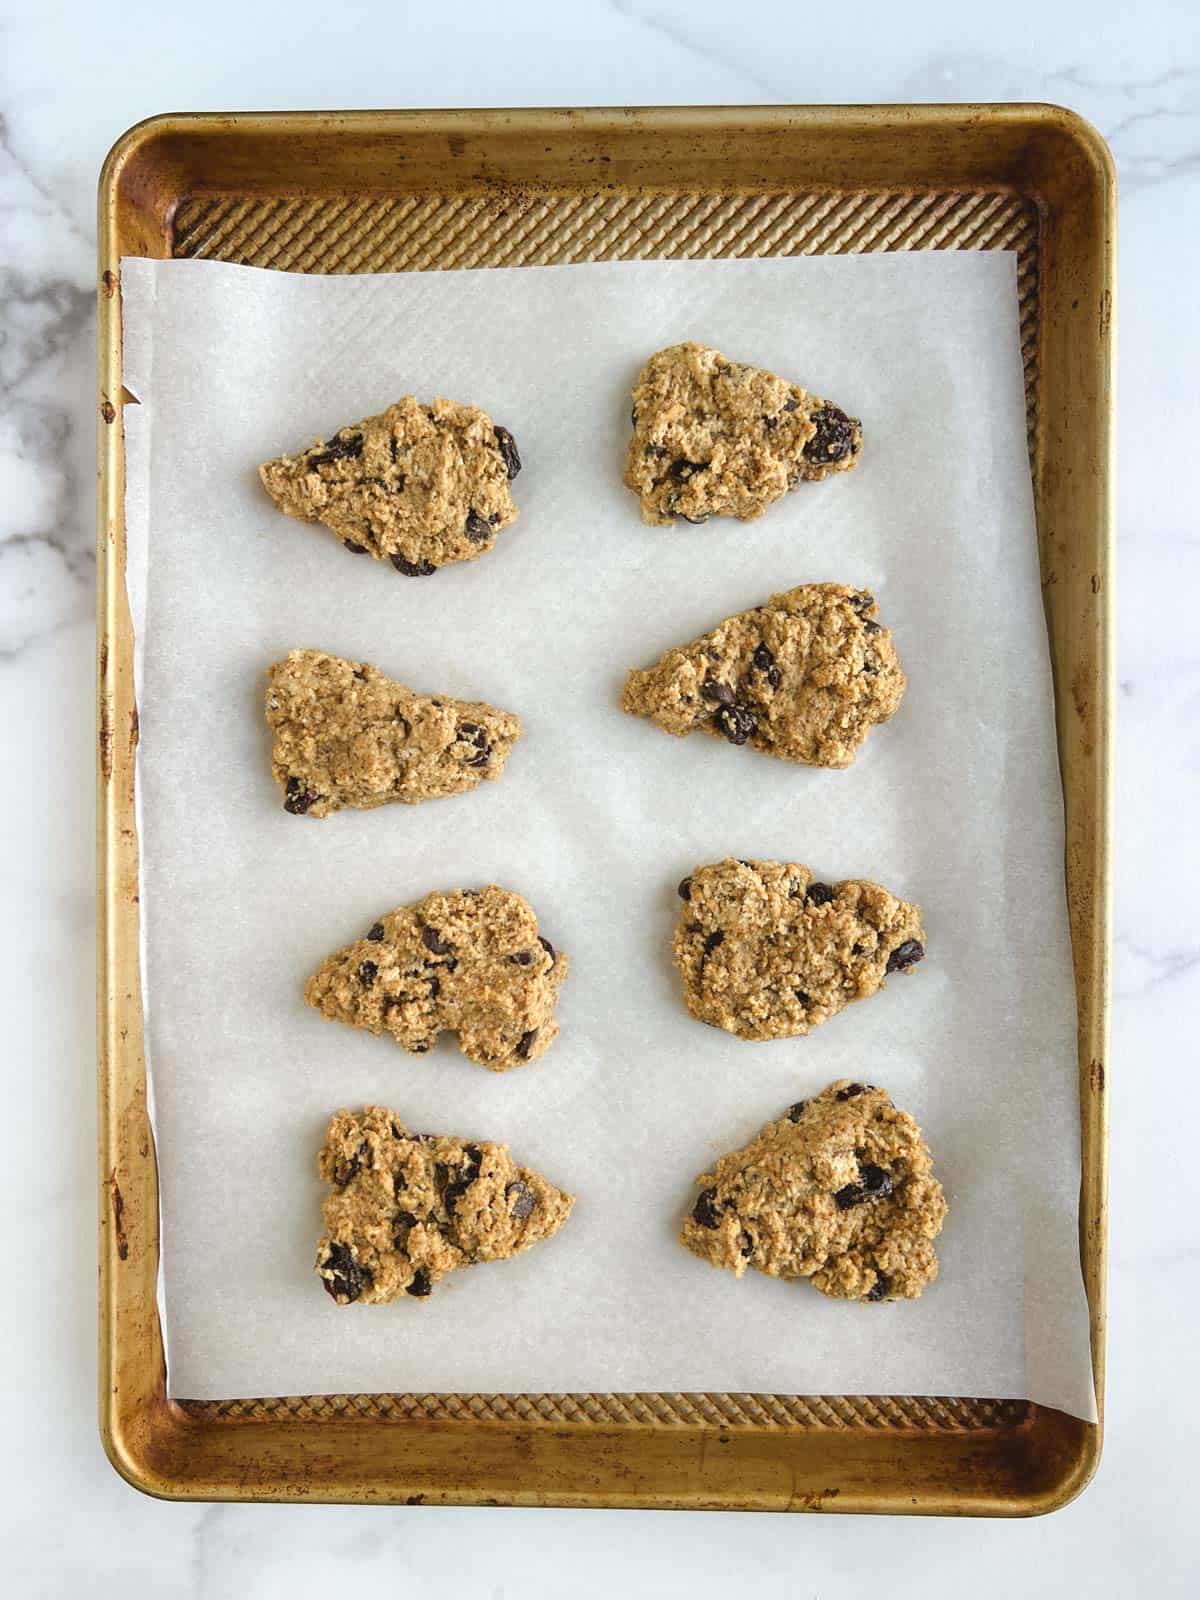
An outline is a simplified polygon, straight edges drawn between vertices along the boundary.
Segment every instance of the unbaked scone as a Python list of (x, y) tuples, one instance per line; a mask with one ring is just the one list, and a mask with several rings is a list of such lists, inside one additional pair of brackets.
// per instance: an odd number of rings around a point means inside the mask
[(913, 1118), (893, 1106), (885, 1090), (841, 1079), (811, 1100), (796, 1102), (780, 1120), (768, 1124), (749, 1145), (720, 1159), (714, 1170), (696, 1179), (702, 1190), (682, 1228), (681, 1242), (696, 1255), (741, 1277), (748, 1267), (783, 1279), (806, 1279), (827, 1296), (860, 1301), (914, 1299), (936, 1278), (938, 1266), (934, 1243), (942, 1228), (947, 1209), (942, 1187), (933, 1173), (931, 1155)]
[(887, 721), (899, 707), (906, 685), (890, 631), (876, 621), (878, 608), (872, 595), (835, 583), (806, 584), (772, 597), (766, 604), (730, 617), (712, 631), (667, 652), (654, 667), (629, 672), (621, 703), (628, 714), (648, 717), (669, 733), (681, 738), (698, 729), (787, 761), (832, 768), (848, 767), (875, 724)]
[(460, 1050), (472, 1060), (498, 1073), (540, 1057), (560, 1031), (554, 1015), (558, 990), (568, 973), (569, 959), (539, 933), (536, 916), (527, 901), (517, 893), (492, 885), (484, 889), (432, 893), (416, 904), (380, 916), (365, 937), (332, 954), (307, 981), (304, 998), (326, 1018), (390, 1037), (409, 1053), (426, 1054), (444, 1029), (457, 1032)]
[(698, 868), (678, 886), (684, 903), (674, 938), (674, 958), (682, 975), (686, 1007), (694, 1018), (750, 1041), (801, 1036), (841, 1011), (850, 1002), (873, 995), (884, 985), (885, 975), (910, 971), (925, 956), (920, 906), (900, 900), (876, 883), (851, 879), (832, 884), (814, 881), (809, 868), (796, 863), (730, 859)]
[(713, 515), (752, 520), (801, 481), (816, 481), (854, 466), (862, 447), (861, 424), (838, 407), (767, 370), (742, 364), (698, 343), (688, 342), (660, 350), (644, 365), (633, 391), (632, 432), (623, 482), (639, 496), (643, 521), (666, 527), (679, 518), (701, 524)]
[(448, 563), (474, 560), (492, 547), (498, 533), (519, 515), (508, 486), (522, 466), (512, 435), (480, 409), (439, 398), (428, 406), (407, 395), (382, 413), (347, 426), (299, 454), (272, 459), (258, 469), (265, 488), (280, 510), (300, 520), (323, 523), (350, 552), (387, 560), (404, 576), (427, 576)]
[(390, 1303), (402, 1294), (421, 1299), (429, 1295), (434, 1285), (456, 1268), (513, 1256), (555, 1233), (569, 1217), (574, 1199), (533, 1170), (516, 1164), (503, 1144), (409, 1132), (392, 1110), (369, 1106), (360, 1112), (340, 1111), (332, 1117), (318, 1161), (320, 1175), (332, 1188), (323, 1205), (324, 1231), (318, 1246), (316, 1268), (326, 1290), (338, 1305)]
[(498, 778), (523, 727), (516, 716), (485, 703), (419, 695), (368, 664), (312, 650), (296, 650), (269, 668), (265, 715), (275, 737), (271, 766), (288, 812), (321, 819), (345, 807), (372, 808), (395, 802), (413, 804), (474, 789), (481, 780)]

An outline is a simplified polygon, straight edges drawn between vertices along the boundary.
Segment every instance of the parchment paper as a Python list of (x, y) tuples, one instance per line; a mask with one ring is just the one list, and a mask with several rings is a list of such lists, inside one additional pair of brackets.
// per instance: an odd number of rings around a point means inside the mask
[[(1022, 1396), (1093, 1416), (1086, 1308), (1078, 1264), (1075, 1018), (1062, 867), (1062, 813), (1025, 437), (1013, 255), (932, 253), (843, 259), (633, 264), (368, 277), (307, 277), (198, 262), (124, 262), (125, 369), (131, 595), (139, 644), (141, 739), (139, 763), (147, 1024), (162, 1191), (170, 1392), (200, 1398), (331, 1391), (717, 1390)], [(882, 1083), (924, 1126), (950, 1201), (938, 1281), (919, 1302), (864, 1306), (828, 1301), (810, 1287), (710, 1271), (675, 1242), (694, 1176), (792, 1102), (842, 1075)], [(904, 705), (845, 773), (798, 769), (699, 735), (681, 743), (617, 709), (625, 671), (781, 589), (813, 580), (843, 580), (876, 593), (910, 679)], [(321, 1197), (314, 1159), (332, 1109), (389, 1103), (411, 1127), (498, 1139), (580, 1197), (563, 1233), (516, 1260), (456, 1274), (426, 1302), (339, 1310), (312, 1275)], [(678, 880), (694, 866), (729, 854), (803, 860), (825, 878), (866, 875), (923, 904), (929, 954), (921, 968), (802, 1040), (746, 1044), (689, 1020), (669, 961)], [(427, 891), (495, 881), (522, 891), (575, 966), (560, 1003), (561, 1038), (539, 1063), (497, 1077), (467, 1062), (448, 1039), (424, 1059), (321, 1018), (301, 1001), (308, 972), (381, 913)], [(514, 432), (527, 466), (515, 485), (521, 520), (479, 561), (410, 581), (273, 510), (256, 479), (257, 466), (410, 393), (476, 402)], [(863, 418), (867, 445), (858, 471), (791, 494), (757, 523), (649, 530), (620, 481), (632, 379), (652, 350), (691, 337), (792, 376)], [(528, 728), (502, 780), (463, 797), (312, 822), (285, 815), (270, 775), (262, 698), (266, 665), (298, 645), (366, 658), (418, 690), (485, 699), (518, 712)]]

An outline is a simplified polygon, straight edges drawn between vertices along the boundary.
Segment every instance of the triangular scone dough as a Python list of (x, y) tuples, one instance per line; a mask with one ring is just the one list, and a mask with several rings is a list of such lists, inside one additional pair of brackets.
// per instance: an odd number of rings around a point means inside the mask
[(350, 552), (387, 560), (404, 576), (426, 576), (448, 563), (473, 560), (493, 546), (497, 533), (518, 516), (508, 485), (522, 465), (512, 436), (480, 409), (439, 398), (427, 407), (408, 395), (382, 413), (341, 428), (335, 436), (296, 455), (276, 458), (259, 467), (262, 482), (279, 509), (299, 520), (322, 522)]
[(861, 424), (836, 406), (766, 370), (735, 362), (715, 350), (693, 342), (662, 349), (646, 363), (633, 390), (633, 429), (624, 481), (640, 498), (642, 520), (653, 525), (671, 525), (678, 518), (700, 524), (713, 515), (752, 520), (793, 487), (853, 467), (862, 448)]
[(393, 1111), (369, 1106), (360, 1112), (339, 1111), (332, 1119), (318, 1161), (320, 1176), (333, 1187), (323, 1206), (325, 1231), (318, 1246), (317, 1269), (327, 1293), (338, 1303), (387, 1303), (403, 1295), (424, 1299), (438, 1281), (459, 1267), (510, 1258), (555, 1233), (568, 1218), (575, 1200), (532, 1169), (515, 1164), (505, 1145), (408, 1131)]
[(696, 1255), (741, 1277), (748, 1267), (783, 1279), (807, 1279), (826, 1296), (863, 1301), (916, 1298), (938, 1273), (934, 1241), (942, 1229), (947, 1207), (941, 1186), (933, 1174), (931, 1155), (913, 1118), (893, 1106), (885, 1090), (840, 1079), (811, 1100), (798, 1102), (779, 1120), (768, 1124), (749, 1145), (722, 1158), (714, 1170), (696, 1179), (703, 1188), (684, 1225), (680, 1241)]
[(877, 993), (888, 974), (908, 971), (925, 956), (920, 908), (863, 879), (831, 884), (813, 881), (810, 869), (800, 864), (731, 859), (698, 868), (678, 887), (684, 902), (674, 940), (675, 961), (682, 975), (687, 1009), (696, 1019), (751, 1041), (801, 1036), (841, 1011), (848, 1003)]
[(498, 778), (522, 729), (519, 718), (485, 703), (419, 695), (368, 664), (309, 650), (295, 650), (269, 669), (265, 713), (275, 738), (271, 767), (289, 813), (323, 818), (345, 807), (371, 808), (394, 802), (413, 804), (474, 789), (481, 780)]
[(833, 768), (849, 767), (874, 724), (888, 720), (899, 706), (906, 684), (890, 632), (874, 620), (878, 610), (872, 595), (837, 584), (809, 584), (774, 596), (764, 605), (731, 617), (707, 634), (667, 652), (652, 669), (630, 671), (621, 701), (625, 712), (650, 718), (672, 735), (684, 736), (697, 728), (788, 761)]
[(540, 935), (534, 910), (522, 896), (493, 885), (484, 889), (432, 893), (416, 904), (380, 916), (365, 937), (331, 955), (308, 981), (304, 997), (328, 1020), (338, 1020), (378, 1035), (386, 1033), (407, 1052), (427, 1053), (443, 1029), (458, 1033), (460, 1049), (472, 1060), (499, 1073), (542, 1056), (559, 1031), (554, 1015), (558, 989), (568, 973), (569, 959)]

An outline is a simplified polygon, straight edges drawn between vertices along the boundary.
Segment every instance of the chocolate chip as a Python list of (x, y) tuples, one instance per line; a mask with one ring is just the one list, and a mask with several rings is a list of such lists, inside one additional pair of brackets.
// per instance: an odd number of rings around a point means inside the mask
[(835, 1100), (839, 1102), (845, 1102), (866, 1092), (866, 1086), (856, 1082), (845, 1086), (836, 1092)]
[(344, 542), (344, 548), (348, 551), (355, 554), (366, 553), (366, 546), (352, 541), (348, 540)]
[(535, 1204), (535, 1197), (529, 1186), (522, 1180), (517, 1180), (506, 1186), (505, 1196), (509, 1204), (510, 1214), (514, 1220), (524, 1220), (532, 1214)]
[(440, 979), (435, 975), (428, 977), (427, 981), (429, 988), (429, 998), (434, 999), (438, 998), (440, 994)]
[(411, 1282), (406, 1287), (406, 1293), (414, 1297), (427, 1297), (431, 1292), (432, 1286), (428, 1271), (424, 1268), (417, 1268)]
[(736, 703), (732, 705), (722, 705), (715, 714), (714, 719), (717, 726), (731, 744), (738, 746), (744, 745), (757, 729), (757, 719), (753, 711), (747, 706)]
[(774, 663), (774, 656), (770, 649), (764, 644), (760, 643), (755, 649), (751, 658), (752, 666), (765, 673)]
[(876, 1280), (871, 1289), (864, 1298), (869, 1302), (880, 1302), (887, 1298), (890, 1287), (890, 1281), (884, 1274), (877, 1274)]
[(470, 1166), (475, 1169), (474, 1175), (477, 1175), (483, 1160), (483, 1150), (477, 1145), (472, 1143), (464, 1146), (464, 1153)]
[(291, 814), (304, 815), (308, 810), (320, 797), (305, 790), (299, 778), (292, 776), (287, 779), (284, 809)]
[(873, 656), (865, 654), (861, 671), (867, 675), (876, 675), (878, 671), (878, 660)]
[(539, 1029), (534, 1028), (523, 1033), (515, 1048), (515, 1055), (522, 1060), (527, 1060), (532, 1047), (538, 1036)]
[(867, 590), (853, 594), (850, 598), (849, 603), (853, 609), (862, 615), (873, 608), (875, 604), (874, 598)]
[(464, 529), (465, 535), (474, 542), (482, 542), (490, 538), (492, 533), (492, 528), (489, 522), (472, 508), (468, 512)]
[(335, 1164), (332, 1174), (332, 1180), (336, 1187), (344, 1187), (361, 1172), (362, 1158), (368, 1155), (369, 1148), (367, 1143), (364, 1139), (359, 1145), (355, 1153), (346, 1161)]
[(794, 398), (790, 398), (781, 406), (781, 411), (788, 413), (794, 412), (799, 407), (799, 401)]
[(331, 1297), (351, 1303), (358, 1298), (364, 1288), (371, 1280), (371, 1273), (360, 1265), (347, 1245), (336, 1241), (331, 1243), (322, 1268), (322, 1283)]
[(822, 882), (811, 882), (806, 892), (806, 898), (809, 903), (820, 906), (832, 902), (835, 897), (834, 890), (829, 884)]
[(695, 1203), (692, 1213), (693, 1220), (701, 1226), (707, 1229), (714, 1229), (718, 1227), (720, 1222), (720, 1215), (714, 1204), (716, 1193), (715, 1188), (709, 1188), (702, 1191)]
[(380, 921), (373, 924), (366, 937), (369, 941), (378, 942), (383, 940), (385, 936), (384, 924)]
[(644, 456), (660, 459), (666, 456), (669, 452), (663, 447), (653, 443), (647, 443), (644, 447), (643, 452)]
[(555, 949), (551, 942), (543, 936), (539, 935), (538, 943), (550, 958), (551, 962), (555, 962), (556, 956)]
[(427, 1040), (420, 1040), (411, 1042), (407, 1047), (410, 1052), (420, 1054), (427, 1053), (431, 1048), (431, 1041)]
[(358, 965), (357, 974), (360, 982), (365, 986), (369, 986), (374, 983), (378, 975), (378, 966), (374, 961), (365, 960)]
[(739, 1240), (739, 1247), (740, 1253), (743, 1259), (747, 1259), (753, 1254), (754, 1246), (754, 1242), (750, 1235), (746, 1233), (741, 1233)]
[(485, 744), (482, 748), (476, 751), (464, 764), (472, 768), (478, 768), (488, 765), (492, 752), (491, 746)]
[(864, 629), (869, 634), (878, 633), (882, 631), (881, 625), (875, 620), (867, 617), (864, 621)]
[(865, 953), (866, 947), (862, 942), (855, 942), (851, 948), (851, 953), (853, 957), (860, 957)]
[(853, 424), (844, 412), (834, 405), (826, 405), (812, 416), (816, 431), (804, 447), (803, 454), (806, 460), (819, 465), (839, 461), (851, 452), (853, 444)]
[(534, 959), (534, 955), (532, 951), (527, 950), (517, 952), (508, 958), (517, 965), (525, 967), (531, 965)]
[(925, 953), (923, 945), (918, 941), (914, 939), (905, 941), (893, 950), (888, 959), (886, 966), (887, 973), (906, 971), (923, 959)]
[(702, 697), (721, 706), (732, 706), (735, 702), (736, 697), (733, 689), (713, 678), (709, 677), (703, 683), (700, 690)]
[(473, 1181), (473, 1174), (464, 1179), (459, 1179), (446, 1185), (443, 1196), (443, 1203), (448, 1213), (453, 1214), (458, 1201), (466, 1194)]
[(707, 515), (697, 517), (693, 517), (686, 514), (671, 507), (672, 514), (681, 518), (685, 521), (692, 525), (698, 526), (705, 525), (708, 519)]
[(764, 425), (767, 431), (773, 431), (777, 428), (779, 420), (777, 416), (768, 415), (763, 418)]
[(809, 1102), (806, 1100), (802, 1100), (796, 1102), (789, 1107), (787, 1112), (787, 1116), (790, 1121), (794, 1123), (798, 1122), (803, 1114)]
[(808, 1009), (811, 1004), (811, 1000), (809, 994), (801, 989), (797, 988), (794, 992), (795, 997), (802, 1007)]
[(685, 901), (689, 901), (691, 897), (692, 885), (692, 877), (689, 875), (680, 882), (677, 888), (678, 895)]
[(307, 457), (307, 470), (313, 470), (327, 464), (343, 459), (357, 458), (361, 456), (363, 448), (363, 435), (358, 434), (345, 438), (338, 436), (326, 443), (319, 454)]
[(396, 570), (405, 576), (416, 577), (432, 575), (436, 569), (433, 563), (426, 560), (414, 563), (399, 554), (394, 554), (389, 558)]
[(885, 1197), (893, 1192), (893, 1181), (890, 1173), (875, 1163), (860, 1163), (860, 1184), (867, 1197), (872, 1199)]
[(509, 480), (514, 479), (522, 469), (522, 462), (515, 442), (512, 435), (506, 428), (496, 425), (493, 430), (500, 453), (504, 463)]
[(703, 470), (705, 464), (681, 458), (674, 461), (670, 469), (670, 475), (676, 482), (685, 483), (697, 472)]
[(782, 675), (781, 671), (777, 665), (773, 665), (767, 670), (766, 678), (772, 689), (778, 689), (782, 680)]
[(422, 941), (425, 947), (434, 955), (445, 955), (450, 954), (454, 947), (442, 939), (438, 931), (427, 925), (422, 928)]
[(705, 956), (709, 954), (723, 943), (725, 936), (724, 931), (718, 929), (707, 936), (704, 945), (704, 950)]
[(417, 1222), (416, 1216), (411, 1212), (404, 1210), (399, 1210), (393, 1218), (393, 1244), (396, 1249), (404, 1249), (407, 1243), (408, 1235)]

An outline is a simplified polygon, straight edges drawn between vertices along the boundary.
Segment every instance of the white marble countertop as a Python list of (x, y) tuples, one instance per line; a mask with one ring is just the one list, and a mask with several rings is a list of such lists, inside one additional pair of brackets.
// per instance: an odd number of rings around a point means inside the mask
[[(937, 0), (884, 8), (637, 0), (590, 5), (547, 0), (454, 6), (289, 0), (34, 5), (0, 0), (0, 749), (0, 871), (5, 909), (0, 985), (15, 1122), (5, 1183), (9, 1264), (0, 1350), (8, 1449), (0, 1460), (0, 1570), (19, 1597), (141, 1592), (156, 1597), (326, 1597), (363, 1584), (410, 1596), (786, 1595), (1058, 1595), (1072, 1582), (1096, 1594), (1196, 1594), (1200, 1568), (1189, 1505), (1200, 1404), (1178, 1386), (1200, 1313), (1200, 1166), (1192, 1143), (1199, 1107), (1200, 943), (1189, 912), (1200, 860), (1197, 824), (1200, 539), (1197, 535), (1200, 315), (1194, 290), (1200, 217), (1200, 8), (1191, 0), (1014, 0), (982, 16), (975, 7)], [(1082, 111), (1111, 141), (1121, 179), (1118, 848), (1112, 1110), (1110, 1333), (1107, 1448), (1097, 1480), (1072, 1507), (1033, 1524), (806, 1517), (167, 1505), (136, 1496), (107, 1466), (95, 1425), (93, 808), (94, 188), (102, 156), (122, 128), (154, 111), (311, 107), (1002, 99), (1059, 101)]]

